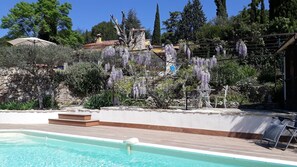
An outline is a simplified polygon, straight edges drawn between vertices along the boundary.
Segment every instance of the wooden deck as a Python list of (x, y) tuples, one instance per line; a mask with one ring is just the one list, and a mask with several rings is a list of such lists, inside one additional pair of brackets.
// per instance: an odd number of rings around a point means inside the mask
[(251, 156), (275, 159), (295, 161), (297, 165), (297, 144), (291, 145), (285, 152), (278, 148), (276, 149), (267, 148), (266, 144), (262, 145), (256, 140), (247, 140), (235, 138), (211, 136), (203, 135), (182, 133), (162, 131), (117, 127), (106, 126), (86, 127), (63, 126), (61, 125), (22, 125), (4, 124), (0, 124), (0, 129), (27, 129), (61, 133), (104, 138), (123, 140), (133, 137), (137, 137), (141, 142), (173, 146), (211, 151), (228, 153)]

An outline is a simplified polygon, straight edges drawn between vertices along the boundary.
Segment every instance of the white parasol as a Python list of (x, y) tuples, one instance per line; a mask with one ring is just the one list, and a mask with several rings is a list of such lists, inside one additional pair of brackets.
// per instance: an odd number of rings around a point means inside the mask
[(32, 45), (41, 46), (56, 45), (55, 43), (51, 42), (41, 39), (34, 37), (30, 37), (26, 38), (17, 38), (13, 40), (7, 42), (15, 46), (22, 45)]

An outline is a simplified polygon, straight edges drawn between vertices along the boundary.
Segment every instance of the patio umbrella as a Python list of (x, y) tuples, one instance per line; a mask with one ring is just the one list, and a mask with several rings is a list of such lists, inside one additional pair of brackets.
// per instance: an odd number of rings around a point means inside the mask
[(30, 37), (26, 38), (17, 38), (13, 40), (7, 42), (15, 46), (22, 45), (32, 45), (41, 46), (56, 45), (55, 43), (51, 42), (41, 39), (34, 37)]

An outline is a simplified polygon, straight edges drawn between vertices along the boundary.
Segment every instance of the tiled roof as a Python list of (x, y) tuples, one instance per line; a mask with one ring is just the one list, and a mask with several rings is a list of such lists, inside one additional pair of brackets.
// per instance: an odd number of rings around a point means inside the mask
[(86, 44), (82, 47), (85, 49), (101, 49), (99, 50), (103, 49), (108, 46), (112, 46), (118, 43), (120, 41), (116, 40), (110, 40), (108, 41), (103, 41), (99, 43), (92, 43)]

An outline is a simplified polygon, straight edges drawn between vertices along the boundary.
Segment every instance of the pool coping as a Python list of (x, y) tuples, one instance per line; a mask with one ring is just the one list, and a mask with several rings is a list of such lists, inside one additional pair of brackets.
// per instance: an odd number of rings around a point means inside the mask
[[(214, 151), (210, 151), (195, 149), (180, 147), (163, 145), (140, 142), (134, 145), (157, 148), (170, 150), (174, 150), (174, 151), (178, 150), (191, 153), (204, 154), (216, 156), (221, 156), (231, 158), (239, 159), (256, 161), (261, 162), (278, 164), (285, 165), (297, 166), (297, 162), (285, 160), (280, 160), (268, 158), (256, 157), (251, 156), (234, 154), (228, 153), (222, 153)], [(81, 135), (66, 134), (62, 133), (44, 131), (38, 130), (18, 129), (0, 129), (0, 132), (14, 132), (18, 133), (27, 132), (43, 134), (56, 135), (56, 136), (69, 137), (80, 139), (84, 139), (107, 142), (118, 143), (116, 144), (122, 143), (126, 140), (109, 139), (107, 138), (93, 137)]]

